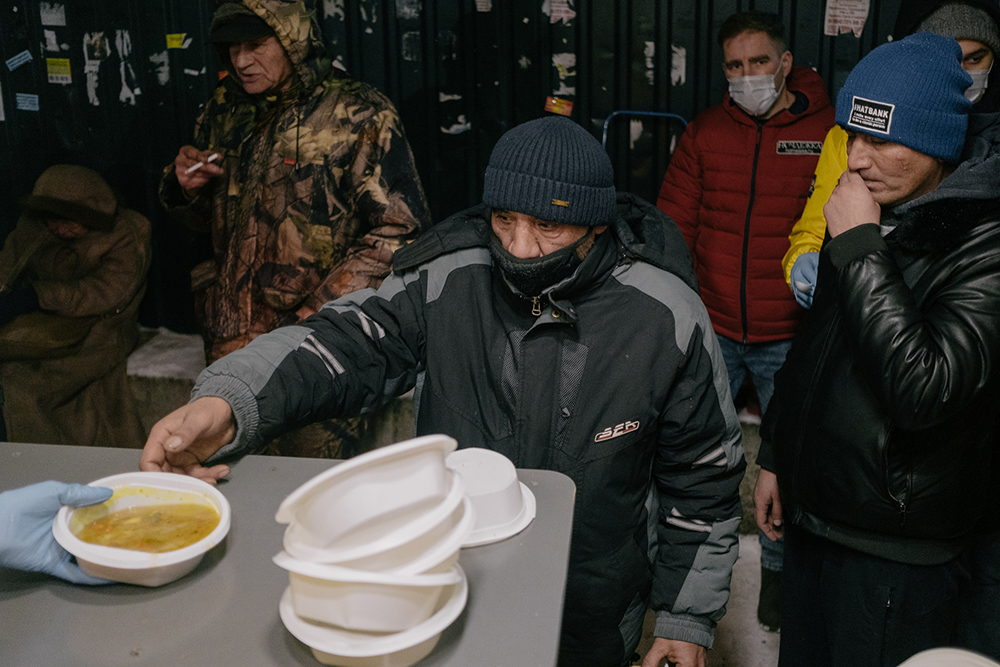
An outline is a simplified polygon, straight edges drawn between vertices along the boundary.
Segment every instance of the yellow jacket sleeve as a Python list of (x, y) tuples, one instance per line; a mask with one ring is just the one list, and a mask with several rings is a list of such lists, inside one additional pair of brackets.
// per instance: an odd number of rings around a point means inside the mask
[(790, 271), (797, 258), (804, 253), (819, 251), (825, 236), (826, 224), (823, 208), (842, 174), (847, 168), (847, 156), (846, 152), (847, 134), (843, 129), (835, 125), (827, 134), (816, 167), (812, 190), (800, 218), (795, 224), (789, 236), (790, 246), (782, 261), (786, 283), (790, 283)]

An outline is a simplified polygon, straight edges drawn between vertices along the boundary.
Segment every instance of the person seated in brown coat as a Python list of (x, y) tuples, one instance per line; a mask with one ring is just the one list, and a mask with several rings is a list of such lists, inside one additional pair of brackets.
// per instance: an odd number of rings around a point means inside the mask
[(37, 181), (30, 196), (23, 200), (23, 213), (0, 252), (0, 381), (5, 397), (3, 411), (9, 441), (141, 448), (145, 438), (126, 380), (126, 362), (138, 339), (137, 310), (144, 293), (151, 256), (149, 220), (125, 207), (105, 180), (93, 170), (73, 165), (56, 165), (46, 170)]

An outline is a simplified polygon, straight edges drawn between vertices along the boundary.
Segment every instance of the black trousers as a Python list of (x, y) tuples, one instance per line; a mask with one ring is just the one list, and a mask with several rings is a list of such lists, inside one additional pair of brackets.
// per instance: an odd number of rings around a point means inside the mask
[(895, 667), (914, 654), (929, 648), (954, 644), (961, 594), (970, 580), (966, 559), (961, 557), (943, 565), (925, 566), (908, 565), (878, 558), (834, 543), (789, 525), (786, 529), (785, 556), (781, 586), (781, 616), (782, 620), (779, 667)]
[(1000, 661), (1000, 531), (982, 538), (972, 545), (965, 555), (971, 575), (971, 582), (962, 593), (960, 616), (957, 624), (955, 645), (981, 653), (996, 661)]

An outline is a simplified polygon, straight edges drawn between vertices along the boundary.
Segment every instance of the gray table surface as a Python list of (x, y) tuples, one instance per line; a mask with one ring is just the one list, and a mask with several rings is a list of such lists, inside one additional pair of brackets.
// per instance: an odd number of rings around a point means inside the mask
[[(76, 586), (48, 576), (0, 568), (0, 663), (6, 667), (22, 666), (112, 667), (120, 665), (205, 666), (319, 665), (308, 648), (286, 631), (278, 615), (278, 602), (288, 582), (287, 574), (270, 560), (281, 548), (284, 527), (273, 520), (282, 498), (304, 482), (335, 463), (329, 460), (250, 456), (234, 465), (231, 478), (219, 485), (233, 508), (232, 526), (226, 540), (210, 552), (190, 575), (157, 589), (118, 584), (98, 587)], [(436, 648), (419, 666), (488, 667), (546, 667), (556, 662), (575, 490), (570, 478), (552, 471), (518, 470), (519, 477), (533, 492), (537, 501), (537, 519), (520, 534), (503, 542), (462, 550), (459, 561), (469, 578), (469, 600), (461, 616), (444, 632)], [(137, 470), (140, 451), (0, 443), (0, 491), (49, 479), (85, 483), (114, 473)]]

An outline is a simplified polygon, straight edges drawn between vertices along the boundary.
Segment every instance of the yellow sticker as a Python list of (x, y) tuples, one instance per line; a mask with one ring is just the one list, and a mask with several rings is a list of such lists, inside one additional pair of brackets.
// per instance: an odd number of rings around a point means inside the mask
[(47, 77), (48, 83), (66, 84), (70, 84), (72, 80), (71, 76), (70, 59), (66, 58), (46, 58)]
[(166, 34), (167, 49), (181, 49), (186, 48), (184, 42), (187, 34), (185, 33)]

